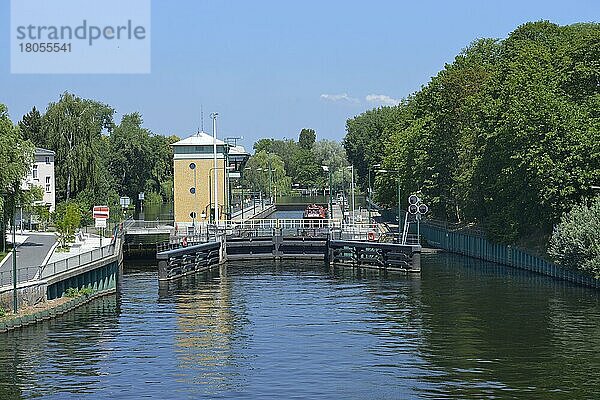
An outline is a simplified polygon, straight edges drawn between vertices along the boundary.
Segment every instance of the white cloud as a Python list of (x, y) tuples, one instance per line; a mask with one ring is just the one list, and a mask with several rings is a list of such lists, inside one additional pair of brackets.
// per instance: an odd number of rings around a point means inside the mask
[(344, 94), (321, 94), (320, 97), (321, 99), (334, 102), (341, 101), (345, 101), (353, 103), (359, 103), (359, 100), (350, 96), (346, 93), (342, 93)]
[(366, 96), (366, 98), (365, 98), (367, 102), (382, 105), (390, 106), (394, 106), (400, 103), (401, 101), (402, 100), (392, 98), (392, 97), (385, 95), (371, 94)]

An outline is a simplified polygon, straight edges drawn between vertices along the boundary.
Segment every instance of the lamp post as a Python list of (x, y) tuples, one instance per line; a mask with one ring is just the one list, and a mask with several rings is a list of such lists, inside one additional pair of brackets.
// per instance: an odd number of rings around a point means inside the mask
[(12, 262), (13, 284), (13, 313), (17, 314), (18, 308), (18, 303), (17, 280), (17, 265), (16, 242), (16, 196), (18, 188), (18, 182), (14, 183), (13, 199), (12, 222)]
[(399, 242), (402, 235), (401, 222), (401, 203), (400, 199), (401, 197), (400, 176), (399, 177), (400, 172), (397, 170), (391, 170), (379, 169), (381, 170), (376, 170), (376, 172), (383, 173), (395, 173), (399, 176), (397, 176), (398, 188), (398, 238)]
[(382, 166), (379, 164), (374, 164), (373, 166), (369, 166), (368, 171), (368, 192), (367, 201), (368, 215), (368, 219), (369, 225), (371, 222), (371, 209), (372, 197), (371, 176), (371, 169), (374, 168), (379, 168)]
[(13, 278), (13, 311), (16, 315), (18, 306), (17, 281), (17, 266), (16, 243), (16, 211), (15, 207), (16, 201), (13, 205), (13, 220), (12, 245), (12, 256)]
[(323, 170), (324, 171), (328, 173), (329, 183), (329, 219), (333, 219), (332, 195), (332, 174), (330, 169), (329, 166), (321, 166)]
[[(212, 187), (212, 177), (214, 171), (215, 181), (215, 187), (217, 187), (217, 178), (218, 180), (217, 171), (220, 170), (225, 170), (225, 174), (229, 170), (233, 170), (235, 167), (226, 166), (228, 167), (219, 167), (215, 168), (213, 167), (209, 169), (209, 175), (208, 173), (209, 181), (209, 206), (212, 206), (213, 202), (212, 195), (213, 192)], [(214, 212), (215, 218), (215, 223), (218, 223), (218, 192), (215, 191), (214, 194), (215, 214)]]
[(215, 221), (218, 225), (219, 220), (218, 201), (218, 176), (217, 171), (218, 167), (217, 160), (217, 121), (218, 113), (211, 113), (211, 117), (213, 121), (213, 154), (214, 184), (215, 217)]

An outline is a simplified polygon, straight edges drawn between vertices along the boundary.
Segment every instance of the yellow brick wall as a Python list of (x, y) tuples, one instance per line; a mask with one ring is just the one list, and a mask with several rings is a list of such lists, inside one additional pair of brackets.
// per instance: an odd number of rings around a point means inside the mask
[[(206, 210), (208, 220), (208, 205), (211, 198), (209, 195), (209, 183), (214, 194), (214, 171), (210, 171), (214, 164), (213, 159), (186, 159), (184, 160), (174, 160), (174, 216), (176, 222), (191, 223), (190, 212), (194, 211), (198, 214), (196, 221), (202, 221), (201, 216), (202, 212)], [(224, 181), (224, 172), (225, 160), (218, 159), (218, 183), (219, 199), (220, 219), (224, 219), (221, 214), (224, 209), (225, 190)], [(191, 162), (196, 163), (196, 195), (190, 193), (190, 188), (194, 186), (194, 171), (188, 167)], [(209, 173), (211, 177), (209, 181)]]

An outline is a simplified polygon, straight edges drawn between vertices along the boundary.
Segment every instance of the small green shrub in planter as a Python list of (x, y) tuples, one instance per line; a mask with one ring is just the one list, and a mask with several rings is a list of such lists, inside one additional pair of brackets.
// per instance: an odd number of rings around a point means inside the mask
[(0, 318), (4, 318), (6, 315), (7, 314), (5, 309), (2, 307), (0, 307)]

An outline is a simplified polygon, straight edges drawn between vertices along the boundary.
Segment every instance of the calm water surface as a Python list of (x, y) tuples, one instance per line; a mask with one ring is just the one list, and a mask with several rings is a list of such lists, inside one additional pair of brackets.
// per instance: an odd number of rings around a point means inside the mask
[(422, 275), (417, 277), (337, 269), (303, 263), (239, 264), (159, 288), (155, 271), (131, 271), (124, 277), (121, 297), (106, 297), (59, 319), (0, 336), (0, 399), (45, 397), (53, 399), (224, 398), (340, 398), (351, 399), (470, 398), (600, 399), (600, 296), (598, 292), (492, 264), (446, 255), (425, 256)]

